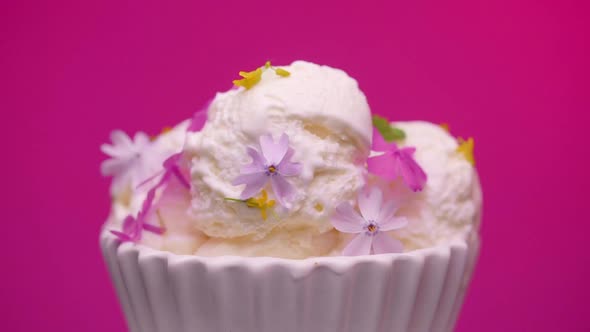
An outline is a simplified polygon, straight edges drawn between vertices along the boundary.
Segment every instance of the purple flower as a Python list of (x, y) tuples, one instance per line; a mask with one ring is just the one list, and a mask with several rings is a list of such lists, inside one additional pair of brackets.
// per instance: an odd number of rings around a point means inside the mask
[(149, 190), (143, 204), (141, 209), (136, 218), (130, 215), (125, 218), (122, 227), (122, 231), (111, 230), (111, 232), (123, 241), (138, 242), (141, 238), (142, 229), (148, 231), (158, 234), (163, 234), (165, 230), (161, 227), (149, 224), (145, 221), (153, 205), (156, 192), (158, 189), (168, 184), (173, 177), (177, 178), (181, 185), (190, 190), (190, 184), (181, 171), (180, 166), (183, 156), (181, 151), (171, 156), (164, 161), (163, 166), (164, 170), (140, 184), (140, 186), (152, 180), (156, 177), (162, 175), (158, 183)]
[(165, 230), (160, 227), (152, 225), (146, 223), (147, 216), (152, 206), (155, 195), (156, 188), (152, 188), (148, 193), (146, 198), (144, 201), (141, 209), (136, 217), (129, 215), (125, 218), (122, 227), (122, 231), (113, 230), (109, 231), (116, 236), (122, 241), (138, 242), (141, 238), (142, 230), (149, 231), (158, 234), (162, 234)]
[(395, 217), (397, 206), (391, 201), (382, 205), (383, 195), (379, 188), (375, 187), (368, 194), (360, 192), (358, 198), (358, 202), (360, 214), (348, 203), (341, 203), (336, 209), (335, 213), (332, 218), (332, 225), (341, 232), (348, 233), (358, 233), (343, 250), (343, 255), (360, 255), (402, 252), (403, 248), (401, 242), (385, 233), (384, 232), (402, 228), (407, 225), (407, 219), (403, 217)]
[(373, 136), (373, 142), (372, 151), (384, 152), (382, 155), (371, 157), (367, 160), (368, 170), (369, 172), (389, 180), (394, 180), (400, 175), (405, 183), (412, 191), (421, 191), (426, 183), (427, 175), (413, 158), (415, 148), (409, 147), (400, 149), (394, 142), (389, 143), (384, 140), (379, 132), (374, 129)]
[(246, 186), (241, 195), (241, 199), (247, 199), (256, 195), (270, 180), (272, 188), (277, 199), (281, 205), (287, 206), (287, 201), (293, 193), (293, 186), (284, 178), (299, 175), (301, 172), (301, 164), (291, 162), (294, 151), (289, 145), (289, 139), (286, 134), (282, 134), (278, 142), (275, 144), (271, 135), (261, 135), (259, 139), (261, 154), (254, 148), (248, 147), (247, 152), (252, 159), (252, 163), (243, 167), (240, 172), (240, 174), (231, 184), (236, 185), (246, 184)]
[(209, 106), (211, 103), (211, 101), (209, 101), (204, 108), (199, 111), (195, 113), (187, 130), (189, 132), (197, 132), (201, 130), (204, 126), (208, 116), (208, 110)]
[(152, 182), (155, 178), (160, 177), (160, 181), (151, 189), (156, 189), (163, 186), (169, 182), (174, 175), (185, 188), (190, 189), (190, 184), (182, 172), (180, 166), (183, 156), (182, 152), (179, 152), (168, 157), (163, 163), (163, 169), (159, 172), (142, 182), (138, 187), (140, 187), (148, 183)]

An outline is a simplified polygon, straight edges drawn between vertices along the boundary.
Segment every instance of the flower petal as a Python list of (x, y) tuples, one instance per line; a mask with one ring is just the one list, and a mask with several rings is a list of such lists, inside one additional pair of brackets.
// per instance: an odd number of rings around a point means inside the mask
[(277, 145), (273, 141), (272, 135), (269, 134), (260, 136), (259, 141), (261, 146), (261, 150), (267, 164), (276, 165), (280, 163), (287, 152), (288, 148), (288, 136), (283, 133)]
[(113, 130), (110, 135), (110, 139), (114, 144), (113, 145), (127, 148), (134, 145), (130, 137), (124, 132), (120, 130)]
[(137, 132), (134, 137), (134, 146), (137, 147), (142, 147), (150, 143), (150, 139), (148, 135), (146, 133), (142, 132)]
[(172, 173), (178, 180), (186, 189), (190, 189), (190, 183), (185, 176), (181, 171), (179, 167), (176, 167), (171, 170)]
[(359, 192), (358, 199), (359, 208), (363, 217), (367, 221), (378, 221), (379, 216), (382, 202), (382, 194), (381, 190), (377, 187), (373, 187), (368, 193), (361, 191)]
[(338, 231), (346, 233), (358, 233), (363, 232), (363, 226), (365, 221), (355, 209), (348, 203), (345, 202), (340, 204), (336, 207), (335, 212), (331, 219), (332, 224)]
[(416, 191), (421, 191), (426, 183), (427, 177), (425, 173), (422, 169), (413, 158), (412, 155), (413, 152), (407, 151), (404, 149), (400, 154), (400, 172), (405, 183), (411, 190)]
[(383, 204), (380, 210), (379, 216), (377, 220), (377, 221), (380, 225), (387, 221), (394, 216), (394, 215), (398, 208), (398, 206), (394, 201), (390, 200), (388, 202)]
[(353, 238), (350, 242), (343, 250), (342, 254), (346, 256), (365, 255), (370, 254), (373, 238), (373, 237), (369, 236), (364, 233), (360, 233)]
[(232, 185), (247, 184), (240, 196), (241, 199), (246, 199), (252, 197), (256, 194), (263, 188), (266, 183), (268, 179), (267, 175), (263, 173), (255, 173), (251, 174), (242, 174), (232, 181)]
[(117, 175), (122, 173), (128, 166), (128, 162), (124, 160), (118, 159), (110, 159), (103, 161), (100, 166), (100, 170), (102, 175), (105, 176)]
[(128, 235), (119, 231), (114, 230), (110, 230), (110, 232), (122, 241), (124, 242), (128, 241), (132, 241), (131, 237)]
[(403, 217), (389, 217), (391, 218), (385, 220), (379, 224), (380, 230), (381, 231), (389, 231), (399, 229), (404, 227), (407, 226), (408, 222), (407, 218)]
[(190, 132), (197, 132), (201, 130), (204, 126), (208, 118), (208, 110), (210, 103), (210, 101), (202, 110), (198, 111), (194, 114), (190, 124), (187, 130)]
[(252, 163), (242, 167), (240, 171), (243, 174), (262, 172), (266, 171), (265, 166), (265, 161), (262, 156), (258, 151), (251, 147), (248, 147), (247, 150), (248, 155), (252, 158)]
[(369, 172), (387, 180), (394, 180), (398, 177), (399, 173), (399, 161), (397, 157), (390, 152), (386, 152), (385, 154), (378, 156), (368, 158), (367, 161), (368, 170)]
[(280, 175), (270, 176), (271, 181), (271, 185), (275, 195), (280, 204), (288, 208), (288, 200), (293, 193), (293, 186), (285, 179)]
[(144, 230), (157, 234), (163, 234), (165, 231), (166, 230), (162, 227), (145, 223), (142, 226)]
[(403, 247), (402, 243), (398, 240), (394, 238), (383, 232), (379, 232), (379, 233), (375, 235), (372, 243), (372, 247), (374, 254), (395, 253), (403, 252)]
[(124, 233), (128, 234), (132, 233), (135, 227), (136, 221), (137, 220), (130, 215), (128, 215), (124, 220), (122, 225), (122, 229)]
[(385, 140), (379, 131), (375, 128), (373, 128), (372, 143), (371, 150), (376, 151), (389, 151), (393, 152), (398, 150), (397, 146), (394, 142), (390, 143), (386, 141)]
[(300, 174), (302, 169), (302, 165), (299, 163), (294, 163), (290, 160), (294, 154), (294, 150), (290, 147), (280, 163), (277, 166), (278, 169), (280, 174), (284, 176), (295, 176)]
[(123, 149), (119, 146), (107, 144), (103, 144), (100, 146), (100, 150), (105, 154), (111, 157), (117, 158), (126, 157), (130, 154), (127, 151)]

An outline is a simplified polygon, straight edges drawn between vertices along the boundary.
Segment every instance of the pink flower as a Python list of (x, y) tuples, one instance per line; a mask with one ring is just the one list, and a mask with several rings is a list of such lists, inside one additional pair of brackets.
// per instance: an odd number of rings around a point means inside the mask
[(180, 168), (180, 163), (181, 165), (183, 155), (181, 151), (177, 153), (172, 155), (166, 159), (163, 163), (163, 169), (159, 172), (142, 182), (138, 187), (140, 187), (152, 181), (157, 177), (161, 176), (160, 181), (151, 189), (156, 189), (160, 187), (165, 185), (170, 180), (172, 176), (176, 177), (182, 185), (188, 189), (190, 189), (190, 183), (183, 174)]
[(271, 135), (263, 135), (259, 139), (261, 154), (255, 148), (248, 147), (247, 152), (252, 159), (252, 163), (243, 167), (239, 175), (231, 184), (236, 185), (246, 184), (246, 186), (241, 195), (241, 199), (248, 199), (255, 195), (270, 181), (272, 188), (277, 199), (281, 205), (286, 206), (288, 199), (293, 195), (293, 186), (284, 178), (299, 175), (301, 171), (301, 164), (291, 162), (294, 151), (289, 145), (289, 139), (286, 134), (282, 134), (278, 143), (274, 143)]
[(402, 252), (403, 248), (402, 243), (385, 233), (384, 232), (402, 228), (407, 225), (407, 219), (403, 217), (395, 217), (395, 213), (397, 209), (396, 205), (391, 201), (382, 205), (383, 195), (380, 189), (374, 187), (368, 194), (360, 192), (358, 196), (358, 202), (360, 214), (348, 203), (343, 203), (338, 206), (331, 220), (334, 227), (341, 232), (348, 233), (358, 233), (343, 250), (343, 255), (360, 255)]
[(152, 225), (146, 223), (147, 216), (152, 206), (155, 195), (155, 188), (152, 188), (148, 193), (140, 211), (135, 219), (132, 215), (129, 215), (125, 218), (122, 227), (122, 231), (112, 230), (109, 231), (123, 241), (138, 242), (141, 238), (142, 230), (146, 230), (158, 234), (162, 234), (165, 230), (160, 227)]
[(426, 183), (427, 175), (413, 158), (415, 148), (409, 147), (400, 149), (394, 142), (389, 143), (384, 140), (379, 132), (374, 129), (373, 136), (373, 142), (372, 151), (384, 152), (382, 155), (371, 157), (367, 160), (368, 171), (376, 175), (389, 180), (394, 180), (400, 175), (405, 183), (412, 191), (421, 191)]
[(141, 209), (136, 218), (130, 215), (126, 217), (123, 223), (122, 231), (111, 230), (111, 232), (123, 241), (138, 242), (141, 238), (142, 229), (148, 231), (158, 234), (163, 234), (166, 229), (153, 225), (149, 224), (145, 221), (153, 205), (156, 192), (158, 189), (168, 184), (172, 177), (176, 177), (180, 184), (190, 190), (190, 184), (181, 171), (180, 166), (182, 159), (182, 152), (179, 152), (166, 159), (163, 164), (164, 170), (140, 184), (140, 186), (152, 180), (156, 177), (162, 175), (158, 183), (149, 190), (143, 204)]
[(201, 130), (204, 126), (208, 116), (208, 110), (209, 106), (211, 103), (211, 101), (209, 101), (204, 108), (199, 111), (195, 113), (187, 130), (189, 132), (197, 132)]

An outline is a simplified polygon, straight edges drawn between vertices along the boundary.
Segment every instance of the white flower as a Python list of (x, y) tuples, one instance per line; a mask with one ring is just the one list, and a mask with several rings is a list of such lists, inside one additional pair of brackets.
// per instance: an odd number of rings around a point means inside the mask
[(136, 133), (133, 140), (122, 131), (116, 130), (111, 133), (111, 137), (112, 144), (102, 144), (100, 150), (112, 158), (102, 162), (101, 167), (101, 173), (105, 176), (113, 176), (111, 188), (112, 195), (120, 194), (129, 188), (134, 189), (142, 182), (152, 176), (160, 170), (164, 157), (153, 148), (153, 144), (146, 133), (140, 132)]

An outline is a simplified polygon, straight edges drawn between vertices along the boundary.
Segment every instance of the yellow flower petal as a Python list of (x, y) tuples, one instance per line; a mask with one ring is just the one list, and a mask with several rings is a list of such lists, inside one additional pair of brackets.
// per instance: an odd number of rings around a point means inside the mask
[(257, 68), (256, 70), (250, 72), (246, 72), (242, 71), (238, 74), (244, 78), (242, 79), (232, 81), (234, 85), (244, 87), (245, 89), (249, 89), (251, 88), (258, 83), (261, 79), (262, 74), (262, 70), (261, 68)]
[(286, 77), (290, 76), (290, 72), (286, 70), (281, 68), (277, 68), (276, 70), (275, 68), (275, 73), (280, 76), (282, 77)]
[(448, 123), (440, 123), (439, 126), (448, 133), (450, 133), (450, 127)]
[(245, 201), (248, 207), (255, 208), (259, 209), (263, 220), (267, 220), (268, 215), (267, 210), (272, 209), (276, 204), (275, 200), (268, 200), (268, 195), (266, 191), (262, 189), (261, 194), (258, 198), (253, 197), (246, 200)]
[(473, 166), (475, 166), (474, 149), (474, 139), (471, 137), (466, 140), (458, 136), (458, 140), (459, 146), (457, 147), (457, 151), (462, 154), (467, 161)]

